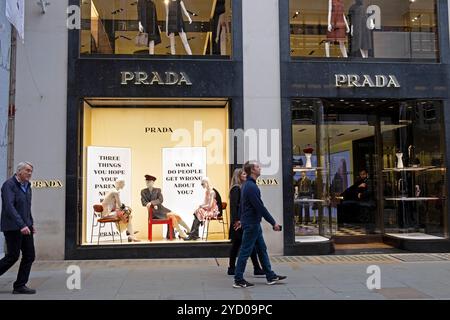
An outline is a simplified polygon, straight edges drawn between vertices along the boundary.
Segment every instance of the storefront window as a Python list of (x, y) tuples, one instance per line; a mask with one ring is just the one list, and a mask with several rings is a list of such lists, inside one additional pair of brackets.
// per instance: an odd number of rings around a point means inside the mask
[(359, 59), (387, 59), (428, 60), (437, 61), (439, 56), (436, 5), (436, 0), (319, 0), (315, 1), (297, 0), (290, 0), (290, 41), (292, 57), (309, 57), (316, 58), (320, 57)]
[(303, 99), (292, 101), (293, 133), (293, 169), (294, 219), (296, 240), (301, 242), (336, 237), (361, 236), (383, 234), (418, 239), (434, 239), (447, 237), (446, 205), (447, 201), (444, 135), (442, 113), (442, 103), (436, 101), (344, 100)]
[[(228, 101), (178, 101), (172, 100), (160, 101), (108, 99), (87, 99), (83, 111), (83, 169), (81, 197), (83, 204), (82, 221), (83, 245), (135, 244), (174, 243), (192, 244), (198, 242), (228, 241), (229, 209), (224, 203), (228, 202), (229, 182), (229, 168), (227, 138), (228, 120)], [(195, 231), (188, 241), (184, 239), (189, 231)], [(173, 229), (172, 240), (169, 230), (171, 222)], [(210, 202), (212, 192), (214, 196)]]
[(232, 34), (231, 25), (232, 17), (231, 0), (90, 0), (81, 2), (82, 14), (82, 25), (80, 47), (80, 55), (170, 55), (219, 56), (230, 57), (232, 52), (231, 41)]

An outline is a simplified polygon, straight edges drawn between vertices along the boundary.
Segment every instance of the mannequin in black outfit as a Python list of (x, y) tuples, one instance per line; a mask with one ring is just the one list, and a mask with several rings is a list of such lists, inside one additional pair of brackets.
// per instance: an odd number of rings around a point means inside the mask
[(179, 35), (181, 39), (185, 49), (188, 55), (192, 55), (192, 52), (188, 42), (187, 37), (185, 30), (183, 16), (183, 12), (188, 19), (191, 25), (192, 20), (182, 0), (165, 0), (166, 14), (166, 32), (170, 40), (171, 54), (175, 55), (176, 51), (175, 46), (175, 35)]
[(157, 18), (156, 6), (152, 0), (138, 0), (138, 4), (137, 8), (138, 12), (139, 27), (139, 31), (148, 34), (149, 46), (149, 54), (153, 55), (155, 46), (161, 42), (160, 30), (158, 25)]
[(369, 52), (372, 48), (372, 31), (375, 27), (375, 22), (371, 18), (368, 22), (367, 6), (364, 2), (364, 0), (356, 0), (354, 4), (350, 7), (349, 11), (349, 15), (351, 28), (351, 50), (353, 56), (361, 54), (362, 58), (368, 58)]

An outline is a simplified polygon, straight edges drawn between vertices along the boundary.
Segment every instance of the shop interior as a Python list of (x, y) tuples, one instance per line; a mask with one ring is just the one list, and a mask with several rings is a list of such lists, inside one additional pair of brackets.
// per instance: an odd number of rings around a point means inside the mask
[[(82, 0), (81, 4), (82, 18), (82, 28), (80, 34), (80, 55), (87, 55), (97, 54), (106, 55), (175, 55), (214, 56), (229, 58), (232, 50), (231, 41), (232, 37), (231, 28), (232, 15), (231, 0), (175, 0), (175, 6), (171, 7), (174, 0)], [(172, 43), (169, 35), (166, 31), (166, 20), (171, 21), (172, 14), (183, 19), (183, 23), (175, 20), (174, 42)], [(140, 31), (140, 25), (145, 26), (142, 32), (147, 34), (147, 40), (137, 41)], [(193, 23), (189, 23), (188, 14)]]
[[(315, 1), (299, 0), (289, 0), (291, 57), (304, 57), (316, 58), (320, 57), (358, 59), (381, 59), (428, 60), (435, 61), (439, 59), (436, 6), (436, 0), (319, 0)], [(329, 21), (333, 28), (329, 32)]]
[(399, 100), (333, 99), (301, 99), (292, 101), (293, 168), (294, 220), (296, 241), (324, 241), (332, 238), (339, 239), (347, 237), (360, 238), (386, 234), (401, 238), (424, 239), (439, 239), (447, 237), (447, 204), (445, 148), (441, 101)]
[[(230, 174), (228, 154), (229, 104), (227, 99), (201, 100), (171, 99), (108, 99), (86, 98), (80, 118), (82, 146), (81, 153), (83, 164), (80, 186), (80, 198), (82, 202), (80, 225), (82, 232), (82, 245), (117, 245), (181, 243), (185, 244), (228, 241), (229, 209), (225, 206), (220, 217), (203, 222), (199, 229), (199, 240), (187, 241), (182, 238), (182, 233), (175, 229), (171, 240), (167, 223), (159, 224), (154, 210), (164, 210), (157, 206), (162, 206), (179, 216), (187, 227), (192, 228), (195, 210), (204, 203), (206, 190), (202, 185), (202, 177), (208, 177), (210, 187), (215, 189), (221, 198), (221, 203), (228, 202)], [(117, 190), (122, 204), (131, 210), (132, 231), (127, 224), (121, 226), (120, 233), (118, 223), (100, 223), (106, 211), (118, 212), (116, 207), (107, 209), (105, 203), (109, 193)], [(143, 200), (143, 193), (147, 192), (149, 179), (147, 176), (154, 178), (152, 187), (160, 189), (162, 197), (160, 204), (152, 202), (152, 216), (146, 206), (149, 200)], [(138, 242), (128, 240), (131, 230)], [(124, 181), (119, 190), (116, 181)], [(180, 228), (187, 233), (187, 229), (180, 223)], [(95, 210), (95, 205), (100, 205), (100, 212)]]

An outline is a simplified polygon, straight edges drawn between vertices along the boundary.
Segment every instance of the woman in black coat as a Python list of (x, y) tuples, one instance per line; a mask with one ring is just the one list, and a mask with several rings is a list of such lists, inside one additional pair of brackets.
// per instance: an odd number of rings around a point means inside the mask
[[(230, 189), (230, 215), (231, 213), (229, 235), (232, 245), (230, 251), (228, 275), (235, 275), (235, 269), (236, 261), (241, 245), (242, 241), (243, 231), (241, 227), (238, 228), (238, 212), (240, 203), (241, 191), (241, 186), (246, 180), (246, 173), (241, 169), (236, 169), (233, 174)], [(257, 256), (256, 249), (254, 249), (252, 253), (251, 258), (254, 268), (254, 276), (266, 276), (260, 265)]]

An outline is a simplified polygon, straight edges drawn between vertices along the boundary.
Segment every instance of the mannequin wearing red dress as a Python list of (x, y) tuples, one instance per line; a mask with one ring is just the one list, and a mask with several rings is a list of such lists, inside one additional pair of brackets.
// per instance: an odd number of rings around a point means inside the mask
[(345, 46), (346, 34), (350, 33), (350, 28), (344, 13), (344, 7), (343, 0), (329, 0), (328, 13), (328, 26), (327, 39), (325, 45), (326, 56), (330, 58), (330, 44), (333, 43), (338, 42), (340, 47), (341, 52), (343, 57), (348, 58), (347, 50)]

